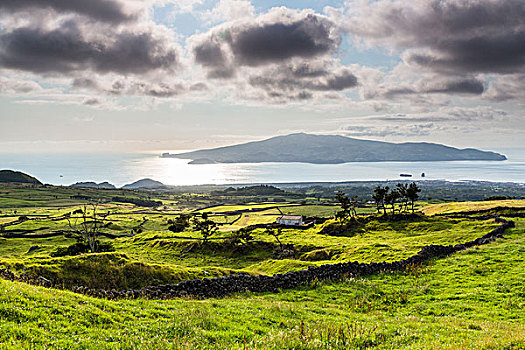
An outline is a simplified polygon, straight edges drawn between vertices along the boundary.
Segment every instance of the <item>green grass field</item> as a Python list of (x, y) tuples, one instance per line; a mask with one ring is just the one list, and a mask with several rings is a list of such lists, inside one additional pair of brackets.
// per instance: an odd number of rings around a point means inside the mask
[[(279, 241), (294, 246), (294, 255), (285, 259), (277, 258), (278, 242), (263, 229), (257, 229), (252, 232), (252, 241), (246, 244), (234, 244), (230, 243), (231, 230), (258, 223), (273, 223), (278, 215), (265, 211), (243, 215), (235, 225), (224, 227), (230, 231), (218, 231), (210, 243), (204, 245), (199, 242), (200, 234), (191, 230), (179, 233), (173, 233), (167, 230), (167, 218), (160, 214), (151, 215), (137, 214), (116, 215), (106, 230), (116, 235), (130, 234), (135, 226), (144, 230), (133, 235), (104, 241), (111, 241), (117, 252), (106, 254), (107, 259), (98, 259), (99, 254), (90, 254), (65, 258), (49, 258), (50, 254), (60, 247), (66, 247), (74, 243), (72, 239), (61, 236), (42, 238), (0, 238), (0, 264), (19, 271), (26, 268), (35, 273), (68, 285), (89, 281), (92, 287), (116, 288), (139, 287), (154, 284), (173, 283), (185, 279), (221, 275), (235, 271), (268, 274), (280, 273), (322, 264), (351, 261), (368, 262), (392, 261), (404, 259), (416, 253), (422, 246), (430, 244), (453, 244), (478, 238), (498, 225), (492, 220), (473, 222), (436, 217), (427, 217), (414, 222), (385, 222), (374, 220), (356, 226), (356, 230), (347, 236), (332, 236), (322, 233), (322, 229), (333, 221), (306, 230), (284, 229)], [(48, 221), (41, 219), (23, 222), (15, 227), (28, 230), (41, 229), (35, 233), (48, 232), (58, 229), (67, 229), (67, 221)], [(104, 272), (103, 276), (118, 276), (98, 279), (86, 278), (86, 274), (93, 276), (97, 272)], [(126, 280), (125, 274), (134, 276)]]
[[(516, 218), (517, 226), (492, 243), (474, 248), (403, 271), (337, 281), (317, 283), (275, 293), (231, 295), (222, 299), (126, 300), (112, 301), (93, 298), (58, 289), (48, 289), (0, 279), (0, 348), (117, 349), (510, 349), (525, 349), (525, 219)], [(179, 233), (169, 232), (168, 221), (180, 213), (195, 209), (201, 214), (206, 196), (138, 194), (164, 203), (162, 208), (142, 208), (127, 204), (109, 202), (100, 206), (103, 212), (110, 212), (104, 231), (118, 238), (101, 238), (102, 242), (112, 242), (115, 252), (52, 257), (51, 253), (76, 241), (61, 234), (42, 238), (37, 236), (69, 229), (68, 221), (62, 216), (80, 208), (83, 202), (68, 197), (80, 191), (66, 188), (36, 189), (14, 189), (0, 188), (0, 225), (16, 222), (22, 215), (30, 220), (4, 227), (0, 234), (0, 267), (46, 277), (65, 289), (77, 285), (108, 289), (136, 288), (241, 272), (270, 275), (330, 263), (353, 261), (366, 262), (395, 261), (409, 257), (428, 244), (455, 244), (481, 237), (498, 225), (494, 220), (453, 219), (435, 215), (508, 206), (521, 207), (524, 201), (446, 203), (424, 206), (423, 211), (434, 216), (421, 216), (416, 219), (393, 221), (363, 216), (340, 236), (328, 235), (324, 229), (334, 224), (333, 219), (305, 230), (284, 229), (279, 240), (292, 249), (287, 257), (281, 256), (278, 242), (263, 229), (253, 230), (251, 241), (241, 242), (231, 239), (236, 230), (250, 225), (273, 222), (281, 214), (274, 203), (225, 204), (207, 209), (211, 219), (222, 224), (209, 243), (202, 244), (199, 233), (190, 229)], [(309, 216), (331, 216), (335, 206), (289, 203), (278, 203), (283, 213)], [(89, 190), (89, 196), (109, 199), (112, 192)], [(243, 211), (239, 215), (215, 214), (229, 211)], [(13, 233), (25, 233), (26, 238), (12, 238)]]
[(525, 198), (520, 200), (506, 200), (492, 201), (470, 202), (458, 202), (444, 203), (426, 206), (423, 210), (426, 215), (458, 213), (470, 211), (482, 210), (486, 210), (497, 207), (520, 208), (525, 208)]
[(341, 349), (356, 348), (399, 349), (523, 349), (525, 345), (525, 301), (524, 220), (519, 220), (516, 228), (494, 243), (469, 250), (404, 273), (384, 274), (334, 283), (327, 283), (274, 294), (243, 294), (220, 299), (151, 301), (147, 300), (111, 301), (91, 298), (67, 292), (0, 280), (0, 341), (5, 348), (119, 349), (147, 349), (162, 348), (185, 349)]

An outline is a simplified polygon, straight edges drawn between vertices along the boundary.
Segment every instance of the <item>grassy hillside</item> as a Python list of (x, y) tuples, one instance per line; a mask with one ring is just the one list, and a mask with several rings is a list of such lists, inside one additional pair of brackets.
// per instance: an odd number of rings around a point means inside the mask
[(146, 300), (114, 301), (95, 299), (67, 292), (0, 280), (0, 343), (11, 349), (42, 347), (70, 349), (151, 349), (156, 348), (189, 349), (344, 349), (353, 348), (396, 349), (521, 349), (525, 347), (525, 283), (523, 251), (525, 222), (518, 219), (517, 227), (492, 244), (472, 249), (403, 273), (385, 274), (308, 287), (274, 294), (243, 294), (222, 299), (150, 301)]
[[(79, 256), (50, 258), (53, 253), (74, 243), (72, 239), (62, 235), (40, 238), (38, 235), (69, 229), (67, 220), (60, 216), (65, 211), (59, 211), (50, 217), (37, 217), (13, 226), (6, 227), (0, 235), (0, 264), (18, 271), (24, 271), (43, 276), (64, 286), (85, 285), (96, 288), (132, 288), (176, 282), (186, 279), (223, 275), (228, 273), (241, 271), (258, 274), (272, 274), (307, 268), (309, 266), (351, 261), (368, 262), (394, 261), (404, 259), (414, 254), (427, 244), (454, 244), (469, 241), (482, 236), (498, 225), (492, 220), (474, 222), (440, 217), (422, 217), (416, 220), (392, 222), (379, 219), (364, 220), (349, 228), (343, 236), (333, 236), (324, 232), (325, 227), (335, 224), (333, 220), (306, 230), (284, 229), (279, 239), (281, 243), (289, 248), (284, 257), (276, 239), (266, 233), (265, 229), (257, 229), (251, 232), (251, 241), (242, 243), (232, 239), (236, 230), (248, 225), (274, 222), (278, 213), (265, 211), (242, 214), (235, 224), (225, 226), (227, 230), (217, 232), (208, 244), (202, 244), (199, 233), (192, 230), (176, 233), (167, 230), (169, 217), (158, 213), (134, 212), (112, 205), (105, 208), (115, 212), (104, 231), (118, 237), (111, 239), (101, 237), (102, 242), (112, 242), (116, 252), (101, 254), (84, 254)], [(11, 237), (12, 232), (16, 233), (22, 231), (29, 232), (23, 238)]]
[[(494, 242), (399, 272), (328, 282), (315, 282), (297, 289), (263, 294), (246, 293), (218, 299), (130, 300), (111, 301), (92, 298), (57, 289), (48, 289), (0, 279), (0, 348), (119, 349), (365, 349), (525, 349), (525, 249), (525, 218), (515, 218), (516, 226)], [(254, 229), (249, 241), (235, 240), (235, 231), (249, 225), (273, 222), (282, 212), (305, 215), (330, 216), (334, 206), (291, 202), (222, 203), (218, 206), (205, 195), (86, 189), (20, 188), (0, 188), (0, 265), (16, 272), (43, 276), (63, 290), (79, 284), (90, 288), (121, 289), (176, 283), (182, 280), (219, 276), (240, 272), (270, 275), (319, 265), (350, 261), (373, 262), (402, 260), (430, 244), (446, 245), (466, 242), (482, 236), (498, 225), (494, 220), (475, 220), (434, 215), (389, 219), (361, 214), (361, 218), (341, 231), (334, 231), (334, 219), (307, 229), (283, 229), (279, 239), (285, 249), (263, 229)], [(66, 214), (82, 208), (88, 201), (77, 196), (82, 195), (103, 201), (98, 210), (108, 214), (101, 242), (113, 244), (114, 251), (66, 256), (51, 256), (76, 241), (65, 233), (70, 228)], [(207, 244), (202, 244), (200, 233), (190, 228), (177, 234), (168, 230), (169, 222), (181, 213), (200, 215), (204, 212), (221, 227)], [(523, 201), (493, 201), (430, 205), (419, 203), (427, 214), (452, 213), (487, 209), (507, 216), (510, 212), (499, 207), (524, 207)], [(162, 201), (162, 206), (150, 208), (110, 201), (116, 196)]]
[(18, 171), (6, 170), (0, 170), (0, 183), (15, 183), (32, 184), (41, 185), (42, 183), (37, 179), (36, 178), (24, 173)]

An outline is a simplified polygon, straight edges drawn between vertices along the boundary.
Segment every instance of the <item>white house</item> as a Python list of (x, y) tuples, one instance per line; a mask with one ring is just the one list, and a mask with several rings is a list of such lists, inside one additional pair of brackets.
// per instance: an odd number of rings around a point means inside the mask
[(276, 223), (279, 224), (289, 226), (301, 226), (304, 224), (302, 216), (286, 215), (280, 216), (282, 217), (277, 218)]

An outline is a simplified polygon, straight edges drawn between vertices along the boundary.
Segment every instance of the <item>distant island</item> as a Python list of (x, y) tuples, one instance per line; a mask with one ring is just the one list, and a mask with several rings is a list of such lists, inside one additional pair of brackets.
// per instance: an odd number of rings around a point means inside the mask
[(70, 187), (84, 188), (88, 188), (107, 189), (115, 189), (116, 187), (112, 184), (108, 182), (104, 182), (98, 183), (90, 181), (86, 182), (78, 182), (74, 184), (70, 185)]
[(207, 149), (177, 154), (163, 153), (160, 157), (169, 158), (191, 159), (190, 164), (237, 163), (286, 162), (295, 162), (319, 164), (337, 164), (351, 162), (417, 161), (471, 161), (475, 160), (492, 161), (502, 161), (508, 159), (504, 155), (488, 151), (483, 151), (471, 148), (461, 149), (434, 143), (419, 142), (395, 143), (357, 139), (336, 135), (315, 135), (303, 133), (297, 133), (288, 135), (273, 137), (265, 140), (211, 149)]
[[(34, 177), (22, 172), (5, 169), (6, 170), (0, 170), (0, 183), (20, 184), (43, 185), (43, 183)], [(132, 183), (122, 186), (121, 189), (133, 190), (142, 189), (157, 189), (166, 187), (163, 183), (158, 181), (147, 178), (143, 178)], [(92, 181), (85, 181), (83, 182), (79, 182), (69, 185), (69, 187), (83, 189), (118, 189), (114, 185), (106, 181), (106, 182), (97, 183)]]
[[(160, 188), (166, 186), (162, 183), (148, 178), (144, 178), (136, 181), (132, 183), (122, 186), (121, 189), (151, 189)], [(88, 181), (90, 182), (78, 182), (74, 184), (70, 185), (70, 187), (81, 188), (86, 188), (107, 189), (116, 189), (116, 186), (108, 182), (103, 182), (99, 183)]]
[(166, 186), (163, 183), (147, 178), (143, 179), (141, 179), (130, 184), (125, 185), (121, 188), (124, 189), (144, 189), (144, 188), (148, 189), (161, 188)]

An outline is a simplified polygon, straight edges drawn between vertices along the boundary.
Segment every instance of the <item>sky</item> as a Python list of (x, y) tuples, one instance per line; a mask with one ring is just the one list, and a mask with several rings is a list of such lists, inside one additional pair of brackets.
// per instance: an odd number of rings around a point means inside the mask
[(458, 147), (493, 149), (524, 146), (525, 116), (525, 0), (376, 0), (335, 1), (303, 0), (283, 1), (259, 0), (4, 0), (0, 2), (0, 152), (66, 152), (179, 150), (214, 147), (298, 132), (341, 135), (359, 138), (398, 142), (436, 142)]

